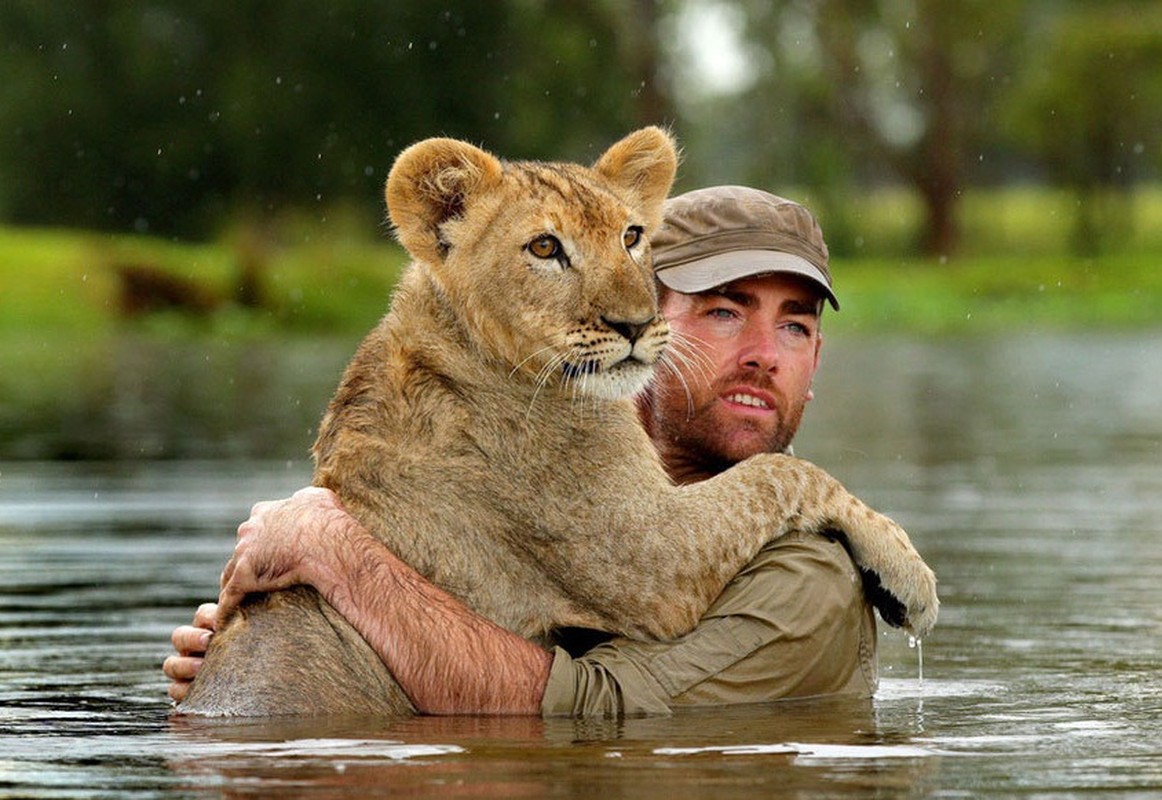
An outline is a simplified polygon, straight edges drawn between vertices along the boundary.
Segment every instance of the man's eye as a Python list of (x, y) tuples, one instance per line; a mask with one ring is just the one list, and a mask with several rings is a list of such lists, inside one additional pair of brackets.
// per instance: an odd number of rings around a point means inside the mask
[(626, 249), (632, 249), (641, 241), (643, 230), (640, 226), (632, 226), (627, 228), (623, 235), (623, 244)]
[(813, 335), (813, 329), (806, 324), (798, 322), (787, 322), (782, 327), (784, 331), (798, 338), (810, 339)]
[(715, 308), (708, 311), (707, 315), (715, 319), (728, 320), (732, 319), (736, 316), (733, 310), (725, 308)]
[(554, 236), (548, 234), (544, 234), (534, 239), (525, 246), (531, 254), (540, 259), (549, 259), (558, 258), (562, 252), (562, 247), (560, 241)]

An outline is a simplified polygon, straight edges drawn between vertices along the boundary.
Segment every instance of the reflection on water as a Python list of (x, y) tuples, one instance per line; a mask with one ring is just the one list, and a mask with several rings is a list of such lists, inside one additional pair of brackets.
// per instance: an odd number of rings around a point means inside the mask
[[(39, 419), (86, 435), (73, 437), (31, 423), (0, 458), (26, 457), (46, 442), (56, 449), (115, 452), (120, 458), (95, 462), (0, 461), (0, 796), (75, 797), (398, 793), (433, 795), (653, 797), (979, 795), (1077, 796), (1097, 792), (1147, 796), (1162, 790), (1162, 547), (1162, 336), (1137, 334), (930, 342), (886, 339), (832, 341), (798, 448), (904, 523), (941, 576), (941, 626), (924, 644), (924, 681), (918, 681), (916, 651), (894, 630), (881, 633), (881, 687), (874, 701), (830, 699), (728, 709), (688, 710), (672, 718), (611, 721), (427, 718), (393, 721), (219, 721), (170, 719), (158, 664), (168, 650), (168, 632), (212, 593), (236, 526), (255, 500), (288, 493), (307, 481), (310, 430), (350, 347), (264, 347), (261, 353), (216, 352), (211, 359), (124, 351), (117, 363), (164, 371), (169, 388), (141, 383), (117, 411), (78, 396), (89, 425), (57, 408)], [(192, 394), (175, 415), (164, 410), (181, 391)], [(256, 363), (264, 378), (235, 389)], [(92, 381), (98, 395), (125, 377)], [(171, 460), (136, 459), (133, 447)]]

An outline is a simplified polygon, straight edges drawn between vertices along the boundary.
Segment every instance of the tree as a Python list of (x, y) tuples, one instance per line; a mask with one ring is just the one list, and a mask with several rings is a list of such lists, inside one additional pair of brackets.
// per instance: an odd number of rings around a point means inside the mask
[(786, 0), (774, 4), (765, 0), (740, 0), (747, 19), (747, 39), (761, 55), (759, 78), (738, 104), (746, 121), (745, 136), (763, 154), (753, 170), (789, 181), (788, 166), (798, 165), (798, 176), (833, 197), (824, 204), (840, 206), (834, 195), (855, 180), (874, 181), (890, 176), (917, 190), (927, 214), (919, 246), (928, 254), (951, 255), (958, 245), (957, 200), (994, 133), (997, 88), (1009, 79), (1025, 1), (997, 3), (980, 0)]
[(1092, 254), (1100, 249), (1105, 239), (1124, 238), (1133, 230), (1127, 190), (1148, 174), (1154, 174), (1162, 158), (1162, 10), (1154, 3), (1105, 3), (1077, 7), (1040, 30), (1028, 52), (1027, 61), (1007, 100), (1006, 117), (1014, 137), (1025, 146), (1053, 183), (1072, 189), (1078, 198), (1073, 244), (1078, 252)]
[(447, 135), (475, 140), (507, 156), (582, 158), (595, 153), (634, 125), (644, 66), (621, 68), (627, 49), (616, 3), (553, 3), (534, 0), (367, 3), (360, 0), (237, 0), (225, 4), (200, 0), (177, 4), (104, 3), (94, 0), (63, 4), (15, 0), (0, 5), (0, 217), (16, 221), (201, 236), (211, 233), (239, 208), (263, 216), (291, 206), (312, 207), (350, 200), (377, 211), (384, 177), (397, 151), (426, 136)]

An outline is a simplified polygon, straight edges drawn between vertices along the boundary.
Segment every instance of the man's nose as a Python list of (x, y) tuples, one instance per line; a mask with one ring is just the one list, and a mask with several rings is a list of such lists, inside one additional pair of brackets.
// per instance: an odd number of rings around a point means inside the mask
[(777, 335), (773, 326), (761, 324), (750, 319), (740, 333), (739, 365), (746, 368), (766, 371), (770, 371), (778, 366), (780, 356)]

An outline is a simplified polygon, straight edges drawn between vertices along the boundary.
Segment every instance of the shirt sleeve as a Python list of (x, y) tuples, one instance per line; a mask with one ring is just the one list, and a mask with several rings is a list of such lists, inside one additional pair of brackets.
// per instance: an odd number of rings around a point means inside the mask
[(830, 694), (872, 695), (876, 687), (875, 616), (864, 598), (860, 576), (843, 545), (822, 535), (795, 532), (770, 543), (730, 582), (693, 631), (674, 642), (639, 642), (618, 637), (576, 658), (557, 648), (541, 708), (544, 716), (604, 716), (665, 714), (679, 706), (748, 703)]

